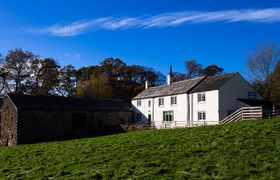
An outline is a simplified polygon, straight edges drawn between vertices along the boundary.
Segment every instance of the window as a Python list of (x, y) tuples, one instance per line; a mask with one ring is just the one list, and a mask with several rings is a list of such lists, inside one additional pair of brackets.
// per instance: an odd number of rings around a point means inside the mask
[(137, 106), (141, 106), (141, 100), (138, 100), (137, 102)]
[(163, 111), (163, 121), (173, 121), (174, 120), (174, 116), (173, 111)]
[(205, 93), (198, 93), (198, 102), (205, 102), (206, 100), (206, 98)]
[(159, 98), (158, 100), (158, 104), (159, 106), (163, 106), (164, 104), (164, 98)]
[(206, 113), (204, 112), (198, 112), (198, 120), (206, 120)]
[(148, 107), (151, 107), (151, 101), (149, 99), (148, 103)]
[(176, 96), (172, 96), (171, 99), (171, 105), (176, 105), (177, 103), (177, 97)]
[(249, 91), (248, 94), (248, 99), (256, 99), (256, 92), (252, 91)]

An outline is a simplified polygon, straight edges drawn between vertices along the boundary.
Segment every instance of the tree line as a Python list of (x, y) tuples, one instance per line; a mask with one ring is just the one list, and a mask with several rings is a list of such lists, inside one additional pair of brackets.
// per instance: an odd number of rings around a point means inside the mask
[[(73, 96), (111, 98), (119, 98), (129, 100), (144, 89), (144, 83), (147, 79), (151, 86), (163, 85), (166, 81), (166, 77), (160, 72), (156, 71), (152, 68), (136, 65), (127, 65), (125, 62), (118, 58), (108, 58), (100, 62), (99, 65), (84, 67), (77, 69), (73, 66), (69, 65), (62, 67), (52, 58), (43, 58), (31, 52), (20, 49), (9, 50), (6, 56), (0, 56), (0, 94), (9, 93), (36, 95), (50, 95), (65, 96), (69, 97)], [(216, 65), (210, 65), (205, 68), (200, 64), (194, 60), (189, 60), (185, 62), (186, 73), (173, 72), (174, 81), (179, 81), (196, 77), (208, 75), (215, 75), (223, 72), (223, 68), (221, 68)]]
[(24, 51), (21, 49), (15, 49), (9, 51), (6, 56), (0, 56), (0, 94), (9, 93), (36, 95), (50, 95), (65, 96), (69, 97), (74, 96), (91, 97), (114, 98), (129, 99), (144, 89), (144, 82), (148, 79), (152, 86), (160, 85), (165, 83), (165, 77), (162, 73), (158, 72), (151, 68), (137, 65), (132, 65), (130, 66), (118, 58), (108, 58), (100, 62), (99, 65), (84, 67), (76, 69), (71, 65), (69, 65), (62, 67), (52, 58), (43, 58), (28, 51)]
[[(77, 69), (71, 65), (61, 67), (53, 58), (43, 58), (31, 52), (20, 49), (9, 50), (5, 57), (0, 55), (0, 94), (9, 93), (36, 95), (51, 95), (71, 97), (71, 96), (109, 98), (116, 98), (129, 100), (144, 89), (144, 83), (147, 79), (151, 86), (161, 85), (166, 83), (166, 77), (160, 72), (156, 71), (152, 68), (138, 65), (128, 65), (119, 58), (108, 58), (102, 61), (97, 65), (90, 66)], [(257, 48), (250, 52), (247, 59), (249, 80), (256, 91), (267, 100), (276, 104), (280, 105), (280, 49), (274, 45), (268, 44), (260, 44)], [(173, 72), (173, 81), (179, 81), (197, 77), (218, 75), (223, 73), (224, 69), (214, 64), (205, 67), (195, 60), (188, 60), (184, 62), (185, 68), (185, 73)]]

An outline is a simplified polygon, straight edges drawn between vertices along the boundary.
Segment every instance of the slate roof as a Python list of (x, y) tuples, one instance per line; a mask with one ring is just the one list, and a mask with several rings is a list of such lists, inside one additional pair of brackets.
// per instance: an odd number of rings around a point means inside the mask
[(153, 87), (151, 87), (143, 91), (132, 99), (138, 99), (149, 98), (165, 96), (179, 94), (187, 93), (190, 90), (201, 81), (205, 78), (203, 77), (199, 77), (201, 78), (195, 78), (193, 79), (176, 82), (173, 83), (169, 85), (165, 85)]
[(122, 100), (104, 99), (81, 98), (72, 98), (53, 96), (34, 96), (24, 95), (8, 94), (8, 95), (14, 104), (18, 109), (25, 109), (48, 110), (64, 110), (87, 111), (130, 111), (130, 109), (126, 102)]
[(206, 91), (217, 90), (222, 86), (229, 80), (234, 76), (238, 74), (237, 72), (232, 72), (234, 73), (228, 73), (220, 75), (215, 76), (211, 76), (207, 77), (200, 83), (190, 91), (190, 93), (201, 92)]
[(140, 99), (151, 98), (165, 96), (178, 94), (189, 93), (201, 92), (205, 91), (218, 90), (220, 87), (234, 76), (238, 74), (237, 72), (232, 72), (234, 73), (228, 73), (220, 75), (197, 78), (188, 80), (181, 81), (172, 83), (171, 85), (162, 85), (164, 86), (151, 87), (143, 91), (139, 94), (133, 98), (133, 100)]

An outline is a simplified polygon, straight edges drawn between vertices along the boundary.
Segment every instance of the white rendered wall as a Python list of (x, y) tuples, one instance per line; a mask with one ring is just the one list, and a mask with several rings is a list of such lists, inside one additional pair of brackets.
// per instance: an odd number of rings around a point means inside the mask
[[(152, 119), (150, 120), (156, 123), (154, 124), (161, 124), (163, 120), (163, 111), (173, 111), (174, 117), (174, 121), (177, 122), (179, 127), (181, 122), (182, 124), (187, 122), (187, 94), (180, 94), (178, 95), (173, 95), (177, 97), (177, 104), (173, 105), (171, 105), (171, 97), (173, 96), (168, 96), (145, 99), (141, 99), (141, 106), (137, 106), (137, 101), (139, 100), (132, 100), (132, 107), (134, 115), (135, 117), (136, 113), (141, 113), (142, 115), (141, 122), (147, 122), (148, 118), (148, 115), (151, 114)], [(164, 105), (160, 106), (158, 104), (159, 98), (164, 98)], [(151, 102), (151, 107), (148, 107), (148, 103), (149, 99)]]
[[(220, 88), (219, 101), (220, 106), (219, 109), (220, 120), (224, 119), (228, 114), (229, 109), (230, 110), (236, 110), (240, 108), (240, 107), (249, 106), (237, 100), (239, 98), (249, 99), (248, 98), (248, 91), (255, 91), (251, 86), (241, 75), (237, 74), (228, 81)], [(261, 96), (257, 94), (257, 99), (262, 99)]]
[(198, 102), (198, 93), (194, 93), (190, 94), (190, 98), (192, 102), (191, 108), (190, 109), (191, 115), (190, 119), (195, 123), (197, 123), (198, 119), (198, 112), (201, 111), (205, 112), (206, 114), (206, 118), (205, 122), (210, 125), (219, 123), (219, 91), (217, 90), (211, 90), (213, 91), (199, 92), (200, 93), (205, 93), (206, 101), (204, 102)]
[[(141, 114), (141, 118), (140, 122), (147, 123), (148, 121), (148, 115), (151, 114), (152, 118), (151, 120), (153, 121), (153, 99), (151, 98), (147, 99), (135, 100), (132, 100), (132, 106), (133, 116), (135, 120), (136, 118), (136, 114), (139, 113)], [(137, 106), (137, 101), (141, 101), (141, 106)], [(148, 104), (148, 101), (151, 101), (151, 105), (149, 108)]]
[(185, 122), (187, 122), (187, 94), (181, 94), (177, 95), (173, 95), (177, 97), (177, 104), (175, 105), (171, 105), (171, 96), (160, 97), (163, 98), (164, 98), (164, 105), (162, 106), (158, 106), (158, 100), (159, 98), (155, 98), (154, 104), (155, 102), (154, 120), (155, 124), (160, 124), (163, 120), (163, 111), (173, 111), (174, 117), (174, 122), (177, 122), (177, 126), (180, 126), (181, 123), (183, 127)]

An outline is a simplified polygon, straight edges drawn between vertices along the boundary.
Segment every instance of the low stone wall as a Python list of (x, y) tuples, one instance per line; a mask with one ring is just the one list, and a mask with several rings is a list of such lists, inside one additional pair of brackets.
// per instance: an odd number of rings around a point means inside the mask
[(146, 123), (132, 123), (130, 124), (122, 124), (121, 126), (125, 132), (137, 131), (142, 130), (150, 130), (155, 128), (152, 128), (150, 124)]

